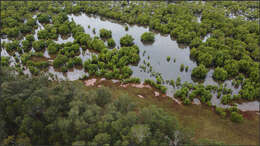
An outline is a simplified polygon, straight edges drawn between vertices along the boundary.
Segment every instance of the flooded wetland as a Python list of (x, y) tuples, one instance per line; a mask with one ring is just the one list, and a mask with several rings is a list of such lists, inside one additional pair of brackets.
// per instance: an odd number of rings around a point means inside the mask
[[(91, 15), (81, 14), (77, 15), (71, 14), (73, 15), (68, 15), (69, 21), (75, 21), (75, 23), (81, 25), (84, 29), (85, 33), (89, 34), (92, 37), (99, 36), (99, 30), (103, 28), (107, 29), (112, 31), (112, 37), (116, 44), (115, 48), (120, 48), (120, 38), (129, 33), (134, 39), (134, 43), (139, 47), (140, 51), (139, 53), (140, 59), (139, 63), (136, 65), (132, 65), (131, 68), (133, 71), (132, 77), (140, 78), (142, 82), (146, 79), (156, 80), (156, 76), (152, 74), (160, 74), (164, 81), (162, 84), (167, 87), (166, 96), (172, 97), (178, 87), (173, 87), (166, 82), (166, 80), (174, 80), (176, 81), (179, 76), (181, 78), (181, 82), (196, 83), (191, 76), (192, 69), (197, 66), (197, 63), (190, 58), (190, 47), (180, 45), (168, 35), (157, 33), (155, 33), (155, 41), (149, 44), (143, 43), (140, 39), (141, 35), (145, 32), (149, 32), (150, 31), (148, 27), (145, 27), (136, 25), (120, 24), (119, 22), (104, 18), (95, 15)], [(82, 69), (73, 68), (66, 73), (56, 71), (51, 65), (47, 71), (59, 80), (77, 80), (84, 76), (89, 74)], [(252, 102), (247, 102), (240, 104), (238, 104), (238, 108), (243, 111), (259, 111), (259, 101), (254, 101)], [(79, 57), (81, 58), (83, 62), (90, 58), (93, 55), (98, 55), (91, 50), (84, 50), (80, 47), (80, 53)], [(213, 70), (210, 70), (207, 74), (205, 80), (201, 82), (205, 85), (219, 85), (213, 78)], [(237, 94), (241, 87), (235, 87), (231, 84), (232, 80), (227, 80), (222, 84), (226, 84), (226, 87), (231, 89), (233, 94)], [(217, 98), (215, 94), (214, 94), (211, 100), (212, 104), (217, 106), (224, 107), (228, 107), (230, 106), (221, 104), (221, 98)], [(54, 41), (60, 44), (74, 41), (74, 37), (70, 36), (64, 39), (59, 35), (58, 39)], [(40, 30), (45, 29), (37, 20), (37, 24), (40, 26), (36, 30), (34, 36), (36, 40), (38, 40), (37, 33)], [(49, 59), (49, 61), (53, 61), (50, 56), (46, 48), (44, 52), (44, 57)], [(1, 56), (10, 56), (5, 49), (2, 49)], [(180, 71), (181, 64), (184, 64), (184, 66), (188, 66), (188, 69), (184, 71)], [(15, 64), (15, 60), (13, 56), (11, 56), (11, 66)], [(25, 67), (24, 73), (31, 75), (29, 71)], [(9, 39), (2, 39), (1, 42), (9, 42)], [(125, 26), (129, 26), (129, 30), (125, 30)], [(16, 52), (15, 56), (19, 56), (19, 52)], [(168, 62), (167, 60), (168, 55), (171, 58)], [(96, 32), (93, 32), (93, 28), (95, 28)], [(32, 47), (32, 53), (34, 50)], [(149, 66), (146, 64), (149, 63)], [(144, 66), (145, 68), (140, 67)]]
[(195, 146), (208, 145), (259, 145), (260, 83), (260, 68), (259, 19), (259, 2), (250, 1), (175, 1), (171, 2), (157, 1), (28, 1), (1, 1), (1, 14), (0, 101), (0, 145), (87, 145), (96, 146), (100, 145), (109, 146), (166, 146), (191, 145)]

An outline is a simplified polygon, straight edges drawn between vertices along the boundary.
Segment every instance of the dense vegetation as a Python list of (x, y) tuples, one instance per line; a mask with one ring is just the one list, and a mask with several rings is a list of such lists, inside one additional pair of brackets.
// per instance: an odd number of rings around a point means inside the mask
[(107, 88), (102, 87), (94, 90), (86, 90), (82, 82), (63, 82), (57, 83), (48, 81), (46, 76), (27, 78), (20, 76), (16, 76), (9, 70), (1, 70), (0, 118), (1, 116), (0, 125), (1, 129), (0, 136), (0, 144), (7, 145), (13, 144), (18, 145), (97, 145), (112, 145), (116, 146), (129, 145), (152, 145), (159, 146), (168, 145), (174, 141), (179, 144), (187, 144), (191, 142), (190, 138), (187, 133), (181, 129), (175, 117), (171, 116), (161, 109), (154, 106), (139, 108), (131, 99), (127, 94), (119, 95), (116, 97), (111, 96), (111, 91)]
[(142, 34), (141, 37), (141, 41), (144, 42), (154, 42), (154, 34), (151, 32), (146, 32)]
[[(139, 82), (136, 80), (131, 80), (132, 71), (129, 65), (134, 65), (138, 64), (140, 59), (138, 46), (134, 45), (134, 40), (140, 38), (134, 38), (127, 34), (120, 39), (120, 48), (114, 48), (116, 44), (112, 37), (112, 32), (103, 28), (99, 32), (99, 36), (93, 37), (85, 33), (84, 28), (76, 24), (74, 20), (69, 21), (68, 15), (82, 13), (99, 15), (129, 24), (137, 24), (147, 26), (152, 30), (164, 34), (168, 34), (179, 43), (189, 46), (190, 50), (190, 57), (196, 61), (198, 66), (192, 69), (192, 80), (199, 81), (204, 80), (210, 69), (214, 69), (213, 77), (216, 81), (220, 81), (220, 85), (218, 89), (217, 94), (223, 104), (231, 104), (235, 100), (245, 99), (248, 100), (255, 100), (260, 98), (260, 58), (259, 37), (260, 33), (257, 28), (259, 16), (259, 6), (254, 2), (176, 2), (168, 4), (164, 2), (154, 2), (150, 3), (144, 2), (132, 3), (128, 4), (124, 2), (85, 2), (81, 1), (74, 5), (70, 2), (55, 2), (50, 4), (49, 2), (3, 2), (1, 6), (1, 27), (1, 39), (6, 37), (11, 41), (2, 45), (10, 55), (15, 57), (17, 71), (21, 73), (25, 66), (28, 68), (33, 75), (38, 75), (42, 71), (47, 71), (49, 66), (53, 66), (56, 70), (65, 72), (74, 67), (84, 67), (85, 71), (91, 76), (104, 77), (108, 79), (120, 79), (124, 82)], [(152, 68), (148, 61), (147, 65), (149, 69), (156, 81), (148, 79), (144, 82), (151, 85), (165, 94), (167, 88), (163, 85), (165, 82), (161, 75), (152, 72)], [(237, 87), (241, 86), (240, 93), (236, 95), (221, 85), (221, 83), (232, 78), (232, 84)], [(81, 51), (90, 50), (98, 54), (83, 62), (80, 56)], [(154, 34), (150, 32), (145, 32), (140, 39), (143, 41), (154, 41)], [(66, 38), (72, 36), (75, 41), (59, 44), (55, 42), (59, 36)], [(187, 88), (175, 95), (182, 98), (188, 104), (192, 100), (184, 98)], [(9, 57), (2, 57), (0, 63), (4, 66), (8, 66), (11, 62)], [(47, 49), (53, 61), (47, 60), (43, 53)], [(181, 81), (180, 77), (175, 81), (170, 83), (180, 87)], [(180, 67), (181, 72), (188, 71), (189, 67), (182, 64)], [(44, 29), (38, 30), (37, 38), (33, 35), (40, 26)], [(21, 57), (21, 64), (15, 53), (19, 53)], [(202, 102), (207, 102), (209, 96), (206, 96)], [(171, 56), (165, 59), (170, 62)], [(234, 14), (234, 18), (229, 17)], [(202, 39), (209, 36), (206, 40)], [(31, 52), (32, 48), (35, 52)]]

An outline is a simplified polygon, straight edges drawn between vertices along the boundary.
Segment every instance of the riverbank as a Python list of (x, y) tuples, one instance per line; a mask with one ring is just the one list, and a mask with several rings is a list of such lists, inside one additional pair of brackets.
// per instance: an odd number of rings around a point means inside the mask
[(229, 118), (222, 118), (214, 112), (214, 108), (209, 107), (205, 105), (189, 105), (187, 106), (177, 103), (164, 95), (155, 96), (154, 89), (150, 88), (138, 88), (131, 86), (126, 87), (128, 88), (121, 87), (119, 82), (114, 83), (113, 81), (109, 80), (102, 80), (101, 83), (99, 78), (92, 86), (85, 87), (88, 89), (96, 88), (101, 86), (105, 86), (110, 88), (113, 93), (114, 97), (118, 97), (120, 94), (127, 93), (137, 102), (139, 107), (145, 107), (149, 105), (155, 105), (163, 109), (169, 113), (177, 117), (181, 124), (186, 127), (186, 126), (194, 131), (194, 140), (197, 141), (201, 139), (212, 139), (223, 142), (226, 144), (252, 145), (257, 145), (259, 136), (259, 115), (254, 112), (243, 112), (244, 120), (243, 122), (238, 124), (230, 121)]

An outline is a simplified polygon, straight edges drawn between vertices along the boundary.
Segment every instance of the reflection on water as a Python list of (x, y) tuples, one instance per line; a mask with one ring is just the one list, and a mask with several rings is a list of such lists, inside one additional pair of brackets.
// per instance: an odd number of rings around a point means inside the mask
[(77, 80), (87, 74), (85, 73), (84, 69), (78, 69), (74, 68), (73, 71), (68, 71), (67, 74), (67, 79), (71, 81)]
[(51, 58), (49, 54), (47, 49), (46, 48), (43, 54), (43, 56), (47, 58)]
[(63, 39), (60, 34), (58, 38), (56, 41), (53, 42), (60, 44), (68, 42), (73, 42), (74, 40), (75, 39), (71, 36), (67, 37), (69, 38)]
[[(139, 55), (141, 59), (137, 66), (131, 66), (133, 73), (132, 77), (137, 77), (144, 81), (144, 79), (151, 79), (155, 80), (155, 76), (152, 76), (151, 73), (160, 73), (164, 80), (175, 80), (180, 77), (182, 83), (186, 81), (191, 83), (195, 83), (194, 82), (191, 77), (191, 73), (193, 68), (197, 66), (196, 62), (192, 61), (189, 56), (190, 56), (190, 49), (187, 47), (182, 49), (178, 47), (177, 42), (171, 39), (169, 35), (155, 34), (155, 42), (152, 44), (143, 44), (140, 39), (141, 35), (145, 32), (149, 32), (149, 28), (142, 27), (135, 25), (129, 26), (129, 30), (125, 31), (124, 25), (114, 22), (116, 21), (102, 19), (98, 16), (92, 17), (83, 14), (78, 16), (73, 15), (69, 15), (69, 20), (73, 20), (76, 24), (80, 24), (84, 29), (86, 33), (92, 37), (99, 36), (99, 30), (103, 28), (107, 29), (112, 31), (112, 36), (116, 44), (116, 48), (120, 47), (120, 38), (127, 34), (132, 35), (134, 39), (134, 43), (139, 47), (140, 51)], [(73, 70), (66, 73), (57, 72), (51, 65), (47, 71), (52, 74), (58, 80), (76, 80), (83, 76), (88, 74), (82, 69), (78, 69), (74, 68)], [(249, 110), (259, 110), (259, 101), (238, 104), (238, 109)], [(80, 53), (79, 57), (81, 58), (83, 62), (90, 58), (93, 55), (98, 55), (88, 50), (84, 50), (80, 47)], [(214, 70), (210, 69), (208, 73), (204, 82), (204, 85), (218, 85), (218, 83), (214, 81), (212, 77)], [(240, 88), (234, 88), (231, 83), (231, 79), (224, 82), (227, 88), (231, 88), (233, 92), (232, 94), (238, 94)], [(221, 105), (221, 98), (218, 99), (214, 93), (214, 95), (211, 101), (213, 105), (224, 107), (228, 107), (228, 105)], [(63, 40), (60, 35), (55, 42), (60, 44), (74, 41), (74, 38), (71, 36)], [(165, 81), (164, 85), (168, 88), (167, 93), (168, 96), (172, 97), (176, 89), (169, 85)], [(38, 27), (34, 35), (37, 41), (37, 32), (44, 27), (37, 21)], [(144, 61), (150, 64), (151, 68), (146, 65), (146, 70), (140, 68), (141, 65), (144, 65)], [(181, 64), (189, 67), (187, 71), (180, 71)], [(6, 50), (2, 49), (1, 56), (9, 56)], [(43, 55), (47, 58), (51, 58), (46, 48)], [(204, 43), (210, 36), (210, 33), (203, 39)], [(171, 58), (169, 62), (166, 59), (168, 55)], [(94, 28), (96, 29), (96, 34), (91, 30)], [(25, 72), (30, 72), (27, 68)], [(90, 28), (87, 27), (90, 25)]]
[(5, 56), (6, 57), (10, 56), (6, 50), (7, 49), (1, 48), (1, 56)]

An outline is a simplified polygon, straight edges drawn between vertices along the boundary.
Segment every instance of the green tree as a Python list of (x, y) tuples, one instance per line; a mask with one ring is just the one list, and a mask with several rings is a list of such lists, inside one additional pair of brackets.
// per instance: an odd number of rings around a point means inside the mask
[(154, 33), (150, 32), (144, 32), (141, 36), (141, 41), (144, 42), (154, 42)]
[(192, 77), (199, 79), (205, 79), (205, 78), (207, 74), (208, 70), (204, 65), (200, 64), (200, 65), (196, 67), (192, 70), (192, 75), (191, 73)]
[(213, 76), (214, 79), (216, 80), (225, 81), (227, 79), (228, 75), (227, 71), (226, 71), (222, 68), (217, 67), (214, 71)]
[(126, 35), (121, 38), (120, 39), (120, 45), (123, 46), (130, 46), (134, 45), (134, 41), (133, 43), (134, 39), (131, 35), (126, 34)]
[(112, 37), (112, 31), (111, 30), (107, 30), (103, 28), (101, 30), (100, 28), (99, 34), (100, 32), (100, 37), (104, 39), (107, 39)]

